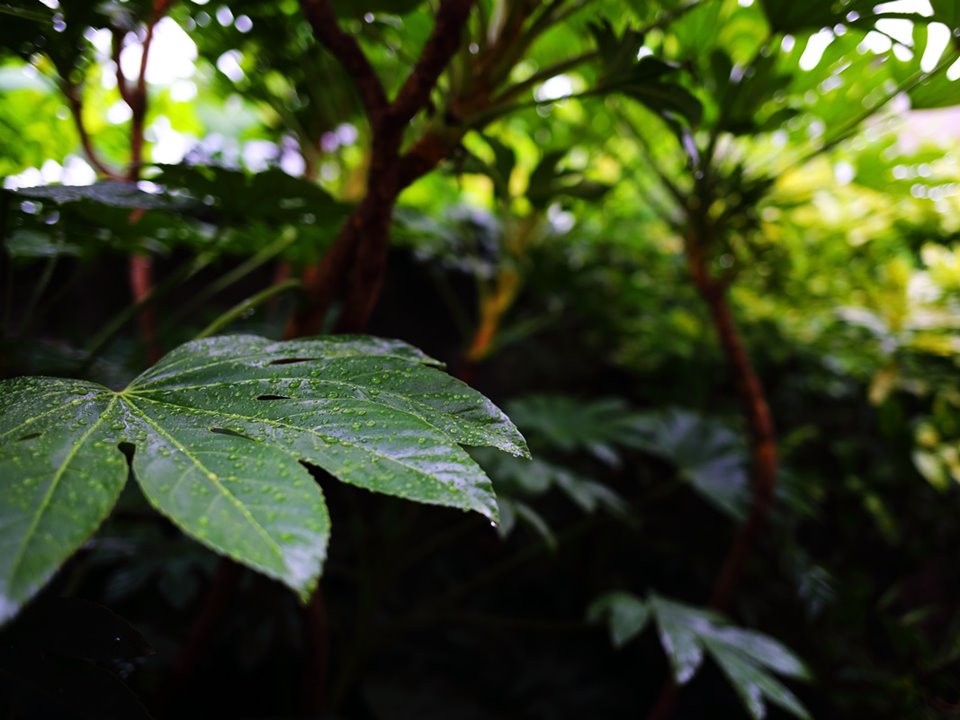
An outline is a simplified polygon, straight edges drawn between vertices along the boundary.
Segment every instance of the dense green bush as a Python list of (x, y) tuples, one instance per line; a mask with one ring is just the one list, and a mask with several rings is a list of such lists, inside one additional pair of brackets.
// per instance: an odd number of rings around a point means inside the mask
[(766, 0), (549, 0), (330, 1), (27, 0), (0, 4), (0, 234), (0, 715), (5, 717), (288, 716), (359, 718), (791, 717), (940, 717), (955, 713), (959, 576), (950, 561), (960, 540), (952, 512), (960, 478), (960, 175), (956, 109), (960, 104), (960, 19), (955, 0), (887, 3)]

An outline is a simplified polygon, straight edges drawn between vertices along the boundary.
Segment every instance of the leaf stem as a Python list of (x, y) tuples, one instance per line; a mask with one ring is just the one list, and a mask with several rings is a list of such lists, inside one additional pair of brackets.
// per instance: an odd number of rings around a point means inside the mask
[(18, 337), (22, 338), (33, 323), (35, 311), (41, 298), (49, 285), (58, 262), (59, 257), (59, 253), (54, 253), (47, 261), (44, 265), (41, 275), (36, 284), (26, 305), (18, 332)]
[(189, 314), (209, 299), (245, 277), (281, 253), (296, 241), (297, 233), (293, 228), (289, 227), (284, 229), (280, 237), (234, 268), (200, 291), (187, 303), (176, 312), (171, 319), (179, 318)]
[(207, 327), (194, 337), (194, 340), (203, 339), (219, 332), (224, 328), (229, 325), (249, 310), (259, 305), (269, 299), (289, 289), (302, 287), (302, 282), (296, 278), (290, 278), (282, 282), (271, 286), (237, 304), (210, 323)]
[(154, 302), (162, 295), (178, 283), (191, 277), (212, 262), (216, 256), (213, 252), (207, 252), (190, 260), (172, 273), (160, 283), (151, 287), (149, 291), (137, 302), (127, 307), (118, 314), (94, 336), (87, 349), (87, 357), (81, 369), (87, 369), (92, 362), (117, 335), (129, 321), (138, 316), (141, 310)]

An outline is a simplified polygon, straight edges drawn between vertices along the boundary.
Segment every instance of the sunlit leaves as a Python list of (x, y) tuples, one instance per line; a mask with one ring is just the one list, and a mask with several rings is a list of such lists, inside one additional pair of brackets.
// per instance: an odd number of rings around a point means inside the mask
[(697, 125), (702, 115), (702, 104), (685, 88), (676, 82), (677, 67), (650, 56), (638, 56), (644, 37), (630, 27), (618, 34), (609, 22), (602, 21), (589, 26), (599, 51), (601, 66), (598, 85), (603, 92), (620, 92), (645, 105), (654, 112), (663, 116), (672, 123), (682, 120), (691, 125)]
[(118, 393), (93, 383), (49, 378), (18, 378), (0, 383), (5, 402), (0, 427), (0, 621), (11, 616), (96, 529), (115, 502), (128, 473), (122, 448), (130, 447), (133, 473), (149, 501), (184, 531), (215, 550), (283, 582), (306, 598), (314, 588), (326, 551), (330, 523), (321, 491), (302, 462), (318, 466), (344, 481), (375, 492), (478, 512), (496, 521), (497, 506), (488, 478), (459, 445), (489, 445), (516, 455), (526, 455), (525, 443), (510, 421), (489, 400), (434, 367), (434, 361), (401, 342), (359, 337), (277, 342), (249, 335), (198, 340), (176, 349)]

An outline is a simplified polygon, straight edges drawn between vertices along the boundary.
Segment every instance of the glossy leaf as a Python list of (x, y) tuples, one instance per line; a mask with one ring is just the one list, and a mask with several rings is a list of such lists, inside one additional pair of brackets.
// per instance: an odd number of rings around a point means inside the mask
[(702, 639), (714, 648), (722, 646), (747, 656), (752, 663), (762, 666), (784, 676), (802, 679), (809, 679), (809, 673), (801, 661), (785, 646), (772, 638), (757, 632), (729, 626), (718, 626), (711, 624), (706, 630), (700, 633)]
[(83, 201), (91, 201), (111, 207), (135, 209), (170, 208), (185, 204), (182, 202), (176, 203), (166, 196), (144, 192), (131, 183), (111, 180), (105, 180), (86, 186), (50, 185), (26, 188), (14, 191), (14, 195), (26, 198), (51, 201), (57, 204), (73, 203)]
[(0, 423), (0, 620), (10, 617), (96, 529), (116, 501), (128, 471), (120, 444), (133, 446), (132, 471), (150, 502), (184, 531), (215, 550), (283, 582), (306, 598), (315, 586), (326, 551), (329, 521), (322, 493), (301, 462), (313, 463), (348, 483), (389, 495), (480, 512), (495, 521), (498, 509), (488, 478), (459, 445), (489, 445), (517, 455), (527, 455), (526, 444), (511, 422), (490, 401), (435, 367), (436, 363), (412, 347), (397, 341), (345, 336), (281, 343), (254, 336), (231, 336), (191, 342), (176, 349), (118, 393), (88, 382), (37, 377), (0, 382), (6, 405)]
[(619, 647), (640, 633), (652, 617), (657, 626), (661, 642), (670, 663), (674, 680), (681, 685), (692, 679), (707, 653), (718, 663), (753, 718), (759, 720), (766, 716), (766, 699), (804, 720), (810, 716), (794, 695), (772, 675), (770, 671), (789, 677), (809, 679), (808, 673), (802, 662), (782, 644), (763, 634), (730, 626), (724, 618), (709, 610), (694, 607), (652, 594), (646, 602), (626, 592), (614, 592), (596, 599), (588, 611), (588, 620), (595, 622), (607, 619), (613, 644)]
[(689, 90), (673, 80), (679, 67), (650, 56), (637, 58), (644, 39), (641, 33), (628, 27), (619, 35), (608, 21), (590, 24), (589, 28), (597, 45), (601, 67), (599, 86), (606, 92), (621, 92), (646, 106), (651, 110), (674, 121), (679, 117), (693, 127), (701, 121), (703, 110), (700, 102)]
[(802, 662), (782, 644), (762, 634), (729, 626), (723, 618), (709, 611), (651, 595), (649, 603), (660, 633), (661, 642), (671, 664), (676, 682), (682, 684), (690, 680), (702, 662), (705, 651), (716, 661), (728, 678), (752, 717), (758, 720), (766, 716), (765, 700), (773, 702), (799, 718), (809, 718), (809, 715), (794, 695), (773, 676), (770, 671), (789, 677), (807, 679), (809, 675)]
[(743, 520), (748, 502), (748, 480), (745, 456), (742, 442), (736, 433), (716, 421), (679, 409), (670, 409), (665, 411), (637, 416), (635, 423), (637, 443), (641, 448), (676, 465), (681, 476), (690, 483), (694, 490), (717, 508), (737, 520)]
[(544, 446), (566, 452), (585, 450), (607, 464), (614, 465), (620, 463), (616, 446), (634, 447), (639, 439), (635, 424), (638, 416), (620, 398), (603, 398), (587, 401), (565, 396), (532, 395), (510, 403), (508, 408), (511, 416), (525, 432), (540, 440)]
[(698, 639), (698, 634), (709, 627), (713, 616), (707, 612), (653, 595), (649, 599), (651, 610), (655, 616), (661, 642), (670, 663), (675, 681), (679, 684), (683, 684), (691, 680), (702, 663), (704, 655), (702, 645)]
[(218, 166), (182, 165), (159, 165), (160, 173), (151, 179), (164, 186), (168, 191), (193, 198), (198, 206), (203, 207), (207, 217), (214, 216), (221, 225), (246, 225), (255, 220), (270, 225), (285, 223), (304, 224), (319, 224), (334, 230), (345, 217), (349, 208), (335, 200), (319, 186), (301, 178), (294, 177), (276, 168), (253, 174)]
[(781, 707), (799, 718), (806, 719), (811, 716), (789, 689), (752, 661), (751, 657), (734, 646), (724, 644), (706, 636), (704, 643), (711, 655), (724, 672), (753, 718), (760, 720), (766, 716), (765, 698)]

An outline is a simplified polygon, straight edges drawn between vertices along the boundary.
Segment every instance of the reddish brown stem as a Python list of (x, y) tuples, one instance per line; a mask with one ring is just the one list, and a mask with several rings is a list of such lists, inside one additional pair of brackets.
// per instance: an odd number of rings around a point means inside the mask
[(121, 176), (101, 159), (94, 146), (83, 119), (83, 110), (81, 88), (64, 82), (63, 91), (68, 103), (84, 152), (91, 164), (101, 175), (114, 180), (120, 179)]
[(735, 323), (726, 295), (726, 284), (711, 276), (698, 238), (690, 237), (686, 247), (689, 271), (699, 292), (707, 304), (725, 357), (736, 384), (743, 416), (747, 422), (750, 442), (752, 481), (752, 500), (748, 514), (727, 554), (713, 588), (709, 604), (722, 612), (729, 609), (746, 560), (766, 526), (773, 507), (778, 465), (776, 439), (772, 418), (762, 385), (749, 357)]
[[(147, 106), (147, 91), (146, 72), (156, 23), (164, 15), (172, 0), (155, 0), (152, 17), (146, 28), (138, 72), (133, 89), (129, 87), (120, 66), (120, 57), (123, 40), (115, 35), (114, 52), (117, 69), (118, 90), (131, 109), (130, 160), (125, 177), (128, 182), (135, 183), (139, 180), (143, 159), (145, 121)], [(153, 290), (153, 262), (151, 257), (144, 253), (130, 256), (128, 269), (129, 283), (134, 302), (142, 303)], [(138, 324), (148, 363), (153, 364), (158, 361), (162, 353), (157, 336), (157, 319), (155, 306), (150, 305), (141, 309), (138, 318)], [(131, 223), (136, 222), (143, 213), (134, 211), (130, 218)]]
[[(760, 380), (753, 366), (738, 330), (726, 296), (727, 282), (710, 275), (701, 240), (694, 232), (686, 238), (685, 246), (688, 268), (695, 286), (706, 303), (725, 358), (735, 382), (741, 405), (741, 411), (748, 425), (751, 457), (752, 496), (749, 512), (727, 552), (711, 593), (709, 606), (722, 612), (729, 610), (747, 560), (765, 529), (773, 508), (778, 466), (776, 438), (772, 417)], [(669, 677), (662, 689), (658, 702), (649, 715), (647, 720), (669, 720), (679, 697), (679, 687)]]
[(405, 187), (437, 165), (455, 146), (448, 146), (445, 152), (433, 152), (427, 161), (419, 161), (411, 168), (410, 156), (401, 155), (404, 135), (410, 120), (428, 106), (431, 92), (459, 45), (462, 31), (475, 0), (442, 0), (431, 35), (413, 69), (393, 101), (388, 103), (382, 84), (356, 40), (340, 28), (329, 0), (302, 0), (301, 4), (317, 38), (352, 75), (371, 125), (373, 139), (365, 197), (341, 229), (333, 245), (316, 267), (304, 273), (304, 286), (309, 305), (298, 312), (288, 325), (285, 335), (291, 337), (317, 334), (332, 303), (342, 296), (345, 301), (336, 329), (340, 331), (359, 332), (366, 326), (380, 293), (386, 268), (392, 214), (398, 196)]
[(329, 656), (329, 625), (325, 599), (321, 588), (317, 588), (311, 598), (309, 604), (302, 609), (301, 616), (303, 624), (306, 652), (303, 670), (301, 693), (301, 711), (307, 716), (316, 717), (325, 709)]
[(212, 579), (201, 609), (182, 647), (174, 666), (175, 686), (174, 695), (178, 697), (183, 694), (192, 676), (207, 658), (216, 640), (217, 633), (222, 626), (222, 621), (240, 585), (244, 571), (242, 566), (226, 558), (222, 558)]
[(301, 6), (304, 14), (310, 24), (317, 39), (340, 63), (350, 75), (357, 89), (369, 120), (373, 123), (382, 113), (388, 104), (385, 92), (378, 76), (354, 37), (341, 29), (330, 0), (301, 0)]
[[(141, 254), (134, 254), (129, 259), (128, 265), (129, 285), (135, 302), (142, 302), (149, 296), (153, 287), (153, 269), (152, 260), (149, 256)], [(159, 360), (161, 353), (157, 340), (157, 322), (155, 309), (152, 305), (142, 308), (138, 316), (138, 324), (140, 335), (145, 345), (145, 354), (148, 363), (152, 365)]]
[(387, 110), (388, 122), (400, 126), (404, 126), (429, 104), (430, 96), (440, 76), (459, 47), (461, 40), (461, 34), (476, 0), (441, 0), (433, 29), (413, 69)]
[(656, 704), (650, 712), (648, 716), (647, 720), (668, 720), (672, 715), (679, 696), (679, 686), (669, 677), (662, 687), (661, 691)]

